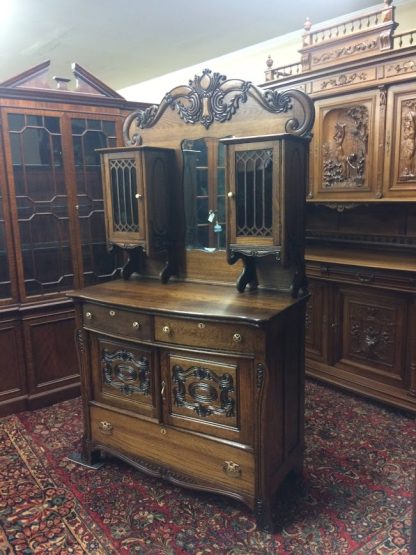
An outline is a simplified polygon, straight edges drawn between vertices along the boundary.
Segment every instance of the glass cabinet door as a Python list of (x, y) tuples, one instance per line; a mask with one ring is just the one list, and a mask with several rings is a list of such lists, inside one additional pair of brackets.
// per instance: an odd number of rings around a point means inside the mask
[(100, 156), (95, 149), (116, 146), (116, 124), (114, 120), (83, 118), (71, 118), (71, 130), (76, 182), (76, 198), (82, 258), (83, 285), (88, 285), (102, 281), (118, 275), (119, 270), (123, 263), (121, 252), (109, 252), (107, 248), (104, 215), (104, 206)]
[(10, 143), (12, 171), (17, 218), (17, 228), (16, 233), (20, 246), (23, 281), (21, 296), (28, 297), (59, 292), (73, 288), (74, 274), (71, 253), (68, 201), (62, 152), (62, 136), (59, 116), (28, 113), (8, 113), (8, 128)]
[[(4, 165), (0, 151), (0, 305), (8, 303), (16, 297), (15, 288), (11, 277), (10, 264), (13, 255), (11, 246), (11, 235), (8, 223), (8, 206), (6, 203), (6, 177), (3, 169)], [(7, 242), (7, 238), (10, 239), (9, 243)]]
[(231, 145), (229, 153), (230, 157), (230, 171), (229, 188), (230, 244), (269, 246), (280, 243), (279, 207), (280, 201), (280, 192), (277, 167), (279, 159), (277, 142), (260, 142), (258, 143), (244, 143)]

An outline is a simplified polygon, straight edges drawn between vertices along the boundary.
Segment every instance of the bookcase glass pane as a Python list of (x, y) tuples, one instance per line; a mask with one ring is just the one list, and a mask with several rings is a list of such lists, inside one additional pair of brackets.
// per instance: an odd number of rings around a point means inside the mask
[(73, 288), (74, 278), (70, 247), (68, 207), (62, 152), (62, 140), (59, 117), (34, 114), (9, 114), (8, 119), (18, 224), (20, 236), (20, 250), (22, 258), (25, 291), (27, 296), (39, 295), (64, 291)]
[(3, 194), (1, 187), (0, 188), (0, 299), (6, 299), (11, 297), (11, 284), (9, 272), (8, 254), (6, 242), (5, 225), (4, 217)]
[(82, 254), (84, 284), (88, 285), (119, 277), (120, 269), (123, 265), (122, 252), (114, 250), (109, 252), (106, 246), (103, 193), (101, 173), (100, 156), (95, 149), (116, 146), (116, 126), (114, 121), (97, 119), (73, 118), (71, 122), (76, 182), (78, 212)]

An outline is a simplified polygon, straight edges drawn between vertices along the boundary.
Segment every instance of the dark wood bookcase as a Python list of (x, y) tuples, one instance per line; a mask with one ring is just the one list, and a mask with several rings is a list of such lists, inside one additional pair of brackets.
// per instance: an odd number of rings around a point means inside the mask
[(128, 112), (138, 104), (131, 104), (76, 63), (72, 65), (74, 87), (66, 80), (56, 79), (55, 83), (49, 81), (50, 62), (46, 62), (0, 84), (0, 349), (2, 353), (0, 365), (0, 416), (19, 410), (34, 408), (79, 394), (79, 370), (74, 344), (74, 314), (72, 302), (65, 296), (65, 292), (84, 285), (97, 283), (117, 277), (122, 262), (120, 254), (109, 252), (106, 245), (100, 159), (94, 149), (121, 144), (122, 122)]

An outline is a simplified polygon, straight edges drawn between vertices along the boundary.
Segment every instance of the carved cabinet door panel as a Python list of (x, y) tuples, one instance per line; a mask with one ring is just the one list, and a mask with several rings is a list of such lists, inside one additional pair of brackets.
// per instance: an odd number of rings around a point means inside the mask
[(306, 356), (315, 360), (324, 361), (328, 361), (328, 335), (327, 331), (328, 323), (328, 296), (330, 293), (331, 286), (326, 283), (315, 280), (309, 280), (308, 284), (311, 295), (306, 307), (305, 328), (305, 342)]
[(393, 87), (388, 91), (387, 105), (386, 150), (384, 181), (384, 197), (399, 197), (403, 199), (414, 200), (416, 191), (416, 93), (414, 85), (405, 84)]
[(252, 445), (253, 438), (252, 429), (253, 423), (249, 416), (253, 411), (252, 393), (254, 389), (251, 384), (252, 374), (252, 364), (250, 360), (240, 358), (208, 356), (190, 353), (163, 352), (162, 357), (162, 382), (161, 386), (164, 422), (170, 425)]
[(324, 100), (319, 100), (315, 103), (316, 119), (312, 149), (311, 180), (309, 198), (315, 200), (349, 201), (369, 198), (372, 199), (381, 197), (381, 185), (377, 171), (380, 152), (380, 109), (381, 95), (377, 90), (364, 93), (346, 95)]
[(157, 379), (156, 364), (156, 353), (150, 348), (91, 334), (92, 350), (92, 368), (93, 396), (94, 400), (156, 418), (157, 414), (157, 403), (155, 397), (155, 383)]
[(339, 287), (338, 292), (339, 341), (335, 366), (342, 368), (346, 368), (361, 377), (369, 378), (382, 384), (405, 388), (408, 382), (408, 376), (406, 348), (407, 340), (405, 334), (409, 304), (407, 295), (383, 290), (374, 290), (362, 286), (358, 287)]

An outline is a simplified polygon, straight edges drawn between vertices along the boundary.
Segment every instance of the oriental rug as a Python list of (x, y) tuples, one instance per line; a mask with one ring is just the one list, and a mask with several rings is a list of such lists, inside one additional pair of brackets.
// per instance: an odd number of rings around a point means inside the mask
[(111, 458), (98, 470), (92, 470), (67, 460), (68, 455), (79, 450), (81, 433), (81, 399), (64, 402), (38, 411), (21, 413), (0, 420), (0, 555), (19, 553), (26, 555), (33, 553), (107, 555), (141, 554), (146, 555), (264, 555), (272, 554), (325, 555), (404, 555), (408, 553), (413, 485), (416, 456), (416, 429), (414, 417), (310, 381), (306, 387), (306, 450), (303, 478), (290, 478), (283, 484), (275, 506), (276, 532), (269, 534), (258, 530), (251, 512), (236, 501), (210, 494), (188, 491), (146, 476), (122, 462)]

